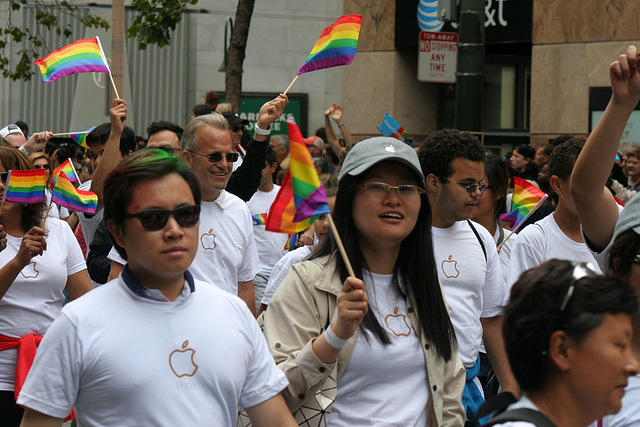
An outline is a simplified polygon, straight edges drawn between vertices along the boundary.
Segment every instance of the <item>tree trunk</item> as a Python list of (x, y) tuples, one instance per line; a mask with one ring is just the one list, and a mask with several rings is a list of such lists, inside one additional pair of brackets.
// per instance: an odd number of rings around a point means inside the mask
[(240, 108), (242, 88), (242, 69), (246, 48), (249, 29), (254, 6), (255, 0), (239, 0), (236, 12), (235, 22), (233, 32), (228, 50), (225, 78), (225, 101), (232, 104), (233, 111), (240, 112)]

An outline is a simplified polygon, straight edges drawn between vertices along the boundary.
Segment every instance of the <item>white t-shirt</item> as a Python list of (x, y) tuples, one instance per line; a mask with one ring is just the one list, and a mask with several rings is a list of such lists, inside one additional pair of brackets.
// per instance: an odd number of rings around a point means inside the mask
[(267, 283), (261, 303), (267, 305), (269, 304), (275, 293), (278, 288), (288, 273), (291, 266), (304, 260), (312, 253), (312, 246), (302, 246), (284, 255), (275, 265)]
[(79, 425), (106, 426), (127, 425), (172, 426), (236, 425), (238, 406), (252, 407), (276, 395), (287, 385), (286, 377), (275, 365), (259, 327), (243, 301), (212, 286), (196, 280), (194, 292), (180, 302), (161, 302), (135, 296), (123, 281), (121, 276), (65, 307), (44, 338), (18, 400), (20, 404), (54, 417), (64, 418), (74, 406)]
[(229, 192), (222, 191), (217, 199), (213, 202), (201, 202), (198, 251), (189, 269), (195, 278), (214, 285), (235, 295), (238, 295), (238, 282), (251, 281), (259, 271), (259, 259), (256, 249), (251, 216), (245, 202)]
[(527, 227), (519, 233), (519, 238), (511, 254), (509, 276), (507, 282), (510, 289), (524, 271), (538, 266), (544, 262), (554, 258), (578, 262), (592, 262), (597, 273), (601, 273), (596, 261), (585, 243), (575, 242), (565, 235), (555, 221), (553, 213)]
[[(507, 409), (508, 410), (524, 408), (531, 409), (539, 411), (539, 408), (524, 394), (520, 399), (520, 400), (510, 405)], [(529, 422), (521, 421), (515, 421), (513, 422), (507, 422), (495, 425), (497, 426), (506, 427), (535, 427), (535, 424)]]
[[(67, 223), (58, 219), (47, 218), (45, 225), (48, 234), (46, 238), (47, 250), (40, 256), (33, 257), (31, 263), (20, 272), (6, 293), (0, 300), (0, 334), (16, 338), (30, 334), (43, 335), (60, 312), (65, 298), (63, 292), (66, 286), (68, 276), (86, 269), (85, 261), (78, 243)], [(0, 351), (0, 390), (13, 390), (17, 358), (17, 349)], [(4, 265), (14, 258), (20, 247), (22, 237), (14, 237), (7, 234), (7, 246), (0, 254), (0, 265)]]
[(66, 208), (58, 205), (54, 203), (52, 207), (51, 204), (52, 192), (48, 188), (45, 192), (46, 201), (45, 208), (48, 217), (59, 219), (62, 218), (66, 218), (70, 215), (70, 211)]
[(343, 426), (422, 426), (429, 425), (429, 384), (425, 362), (420, 340), (407, 316), (405, 299), (392, 290), (392, 275), (381, 275), (365, 272), (364, 279), (371, 309), (391, 340), (391, 344), (386, 346), (373, 336), (367, 341), (364, 333), (360, 332), (357, 338), (356, 345), (345, 370), (337, 384), (337, 394), (327, 425), (332, 427)]
[(435, 259), (438, 274), (450, 311), (450, 315), (458, 343), (458, 353), (465, 367), (473, 367), (477, 359), (483, 332), (480, 318), (488, 318), (502, 315), (502, 309), (508, 298), (495, 243), (490, 233), (480, 224), (472, 222), (482, 241), (486, 252), (486, 259), (477, 237), (471, 229), (467, 221), (459, 221), (447, 229), (432, 227)]
[[(284, 247), (288, 239), (288, 234), (266, 231), (265, 225), (256, 224), (254, 220), (253, 225), (253, 230), (260, 263), (260, 273), (267, 276), (271, 275), (275, 264), (285, 253)], [(271, 206), (277, 196), (280, 186), (275, 185), (271, 192), (265, 192), (258, 189), (247, 203), (251, 215), (268, 214)]]
[(511, 254), (514, 248), (519, 236), (516, 232), (511, 235), (511, 230), (505, 229), (498, 226), (493, 236), (495, 242), (497, 246), (500, 239), (501, 229), (504, 243), (500, 249), (499, 256), (503, 277), (506, 283), (508, 276), (509, 272), (510, 260)]
[[(85, 240), (87, 251), (88, 253), (90, 245), (93, 240), (95, 232), (101, 221), (102, 220), (104, 211), (102, 209), (88, 218), (87, 215), (92, 215), (81, 212), (77, 212), (80, 224), (82, 228), (82, 232)], [(88, 180), (80, 185), (77, 189), (85, 191), (90, 191), (91, 184), (92, 180)]]

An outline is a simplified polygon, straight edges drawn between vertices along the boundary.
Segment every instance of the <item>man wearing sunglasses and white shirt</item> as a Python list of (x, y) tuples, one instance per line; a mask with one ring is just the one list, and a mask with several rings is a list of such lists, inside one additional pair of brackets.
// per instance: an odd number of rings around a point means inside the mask
[(467, 384), (463, 398), (468, 420), (473, 419), (478, 407), (482, 403), (481, 386), (476, 377), (482, 340), (497, 377), (504, 390), (518, 394), (518, 387), (509, 366), (502, 336), (502, 308), (508, 299), (497, 250), (492, 235), (479, 224), (469, 221), (479, 198), (487, 187), (484, 181), (484, 149), (473, 135), (455, 130), (442, 130), (435, 133), (425, 139), (418, 153), (426, 182), (427, 194), (431, 205), (434, 252), (439, 276), (449, 308), (458, 344), (458, 353), (467, 371)]
[(252, 315), (238, 298), (194, 278), (188, 270), (200, 243), (198, 230), (200, 186), (196, 178), (176, 159), (158, 150), (142, 150), (128, 158), (107, 177), (104, 189), (104, 217), (122, 256), (129, 261), (119, 278), (66, 306), (42, 341), (32, 368), (19, 397), (19, 403), (27, 408), (21, 426), (60, 426), (73, 407), (80, 425), (217, 425), (236, 426), (238, 405), (243, 406), (255, 426), (297, 426), (279, 392), (288, 384), (284, 374), (276, 367), (260, 330)]
[[(222, 115), (215, 113), (193, 118), (184, 130), (181, 146), (183, 150), (183, 159), (198, 179), (202, 193), (202, 203), (198, 251), (191, 268), (194, 277), (207, 281), (243, 299), (255, 315), (255, 301), (253, 283), (253, 278), (260, 270), (259, 259), (256, 249), (251, 216), (245, 203), (239, 198), (225, 190), (232, 172), (232, 166), (238, 155), (228, 131), (228, 123)], [(283, 112), (288, 100), (283, 94), (267, 103), (261, 108), (258, 121), (255, 128), (254, 140), (267, 140), (271, 125)]]

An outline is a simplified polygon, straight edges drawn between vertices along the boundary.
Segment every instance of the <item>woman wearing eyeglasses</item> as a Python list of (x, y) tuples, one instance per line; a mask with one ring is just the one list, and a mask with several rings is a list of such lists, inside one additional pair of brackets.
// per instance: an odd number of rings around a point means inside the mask
[(48, 216), (54, 218), (63, 219), (73, 227), (77, 224), (78, 220), (75, 215), (71, 216), (71, 212), (67, 208), (56, 205), (49, 208), (51, 205), (51, 188), (49, 188), (50, 184), (51, 176), (53, 172), (49, 155), (43, 152), (37, 152), (29, 155), (29, 159), (31, 160), (34, 169), (44, 169), (46, 172), (46, 185), (47, 185), (45, 210)]
[[(58, 219), (48, 218), (41, 229), (44, 203), (20, 204), (5, 202), (2, 206), (0, 222), (6, 232), (6, 249), (0, 252), (0, 331), (0, 417), (5, 426), (19, 426), (23, 410), (15, 404), (15, 385), (21, 386), (30, 365), (28, 353), (32, 351), (31, 360), (37, 344), (60, 311), (65, 298), (63, 291), (67, 292), (70, 298), (74, 299), (91, 290), (91, 286), (82, 252), (69, 226)], [(4, 193), (6, 174), (9, 170), (26, 170), (34, 168), (30, 160), (16, 149), (0, 147), (0, 191)], [(17, 369), (23, 373), (17, 377)]]
[(464, 415), (461, 399), (465, 378), (464, 370), (455, 350), (455, 337), (436, 272), (431, 241), (431, 210), (424, 191), (424, 179), (416, 153), (407, 145), (392, 138), (379, 137), (360, 142), (348, 153), (341, 170), (333, 217), (357, 279), (350, 276), (347, 266), (339, 254), (335, 237), (330, 233), (308, 261), (294, 265), (274, 296), (264, 316), (265, 334), (271, 351), (279, 367), (285, 372), (290, 384), (283, 392), (290, 409), (295, 412), (314, 396), (333, 371), (337, 382), (337, 395), (328, 420), (330, 426), (393, 425), (464, 426)]
[[(506, 348), (512, 370), (525, 395), (498, 418), (494, 418), (486, 425), (508, 427), (552, 425), (560, 427), (584, 427), (604, 415), (619, 412), (629, 377), (637, 374), (640, 366), (632, 350), (633, 319), (637, 314), (639, 306), (637, 297), (628, 285), (616, 278), (597, 276), (588, 263), (573, 264), (569, 261), (551, 260), (525, 272), (513, 286), (509, 303), (505, 309), (504, 333)], [(532, 413), (546, 417), (547, 424), (528, 422)], [(515, 409), (531, 411), (527, 418), (516, 417)]]

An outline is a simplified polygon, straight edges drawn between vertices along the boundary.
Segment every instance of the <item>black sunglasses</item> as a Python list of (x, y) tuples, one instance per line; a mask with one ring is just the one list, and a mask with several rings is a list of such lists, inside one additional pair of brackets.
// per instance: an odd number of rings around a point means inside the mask
[(232, 163), (238, 160), (240, 154), (236, 153), (227, 153), (225, 154), (219, 152), (215, 152), (207, 155), (196, 152), (191, 150), (187, 150), (188, 152), (204, 157), (208, 158), (209, 162), (214, 163), (218, 163), (222, 161), (223, 155), (226, 157), (227, 162)]
[(172, 210), (160, 209), (152, 209), (130, 214), (124, 214), (125, 218), (139, 218), (144, 229), (148, 231), (155, 231), (163, 229), (166, 225), (170, 216), (173, 216), (181, 227), (193, 227), (198, 223), (200, 210), (200, 205), (191, 205), (189, 206), (183, 206)]
[(232, 126), (231, 125), (230, 130), (235, 133), (240, 132), (242, 128), (240, 127), (242, 126)]

